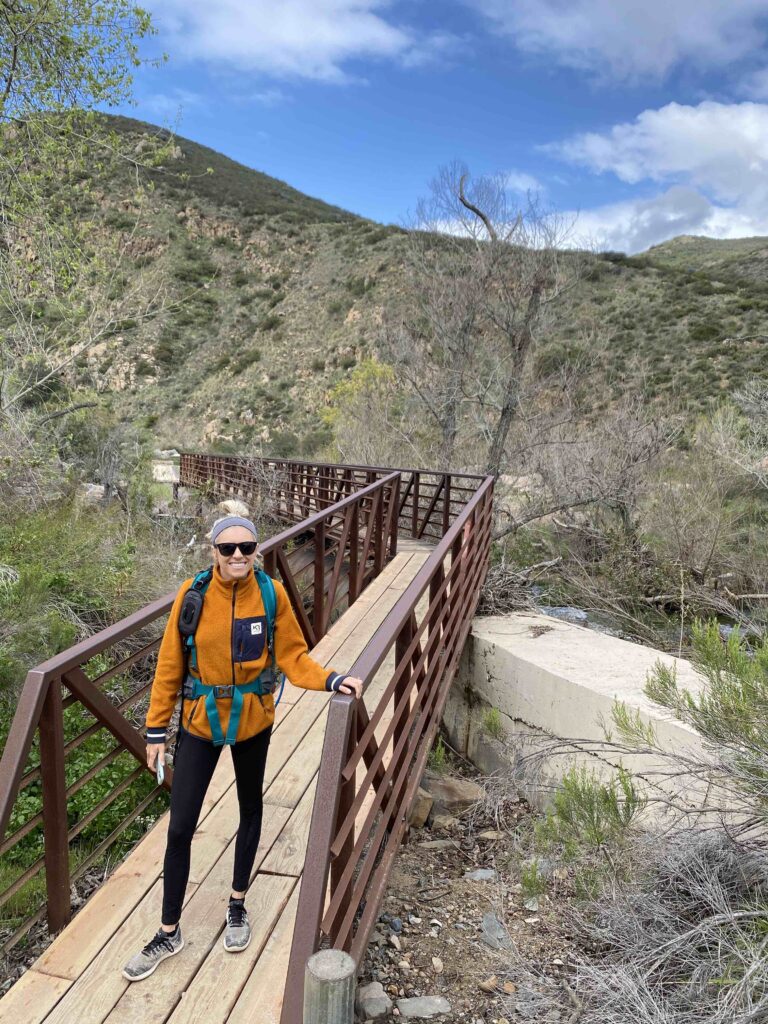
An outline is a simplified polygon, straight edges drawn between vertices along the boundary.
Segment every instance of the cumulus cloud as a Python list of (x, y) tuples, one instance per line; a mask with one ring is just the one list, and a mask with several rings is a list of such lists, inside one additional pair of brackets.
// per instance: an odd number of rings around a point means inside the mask
[(579, 217), (578, 233), (596, 240), (601, 247), (637, 251), (677, 234), (705, 234), (716, 237), (736, 237), (768, 232), (768, 105), (754, 103), (724, 104), (708, 101), (693, 107), (672, 103), (660, 109), (643, 111), (633, 122), (619, 124), (602, 133), (582, 133), (548, 148), (549, 152), (596, 172), (611, 173), (626, 183), (659, 182), (669, 186), (664, 193), (649, 198), (633, 199), (584, 212)]
[(511, 170), (505, 174), (505, 184), (507, 189), (511, 192), (522, 195), (529, 193), (543, 193), (546, 187), (535, 177), (523, 171)]
[(728, 104), (706, 101), (694, 107), (671, 103), (657, 110), (644, 110), (634, 121), (616, 125), (605, 133), (591, 132), (578, 135), (547, 149), (573, 163), (577, 163), (599, 172), (611, 172), (625, 182), (637, 183), (645, 179), (687, 181), (710, 191), (722, 201), (733, 202), (758, 193), (765, 195), (768, 166), (768, 105), (750, 102)]
[(301, 78), (332, 82), (350, 81), (343, 65), (348, 61), (361, 58), (392, 59), (412, 66), (428, 61), (432, 55), (444, 54), (450, 48), (451, 38), (445, 31), (422, 37), (406, 26), (397, 24), (382, 15), (389, 6), (388, 0), (280, 0), (221, 0), (213, 5), (207, 0), (158, 0), (153, 6), (154, 19), (170, 39), (173, 51), (189, 59), (198, 59), (247, 72), (258, 72), (281, 78)]
[(523, 51), (551, 56), (562, 65), (606, 76), (628, 79), (648, 76), (661, 77), (683, 61), (709, 67), (726, 66), (763, 46), (766, 38), (765, 20), (768, 16), (768, 0), (740, 0), (730, 3), (719, 0), (647, 0), (643, 2), (619, 3), (614, 0), (464, 0), (467, 4), (483, 13)]
[(723, 238), (732, 238), (768, 234), (768, 215), (742, 207), (720, 207), (697, 190), (683, 186), (675, 186), (654, 197), (629, 200), (567, 215), (575, 221), (570, 243), (574, 246), (637, 253), (675, 236), (683, 234)]

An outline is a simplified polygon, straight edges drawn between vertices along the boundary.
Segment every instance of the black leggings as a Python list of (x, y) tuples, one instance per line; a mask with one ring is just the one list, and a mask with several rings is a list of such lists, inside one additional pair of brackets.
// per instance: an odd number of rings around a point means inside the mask
[[(180, 737), (174, 765), (174, 780), (171, 793), (170, 818), (164, 864), (162, 925), (173, 926), (179, 921), (190, 870), (190, 848), (204, 798), (222, 749), (211, 742), (183, 731)], [(240, 815), (240, 819), (235, 846), (234, 867), (232, 889), (239, 892), (247, 889), (260, 837), (262, 818), (262, 791), (266, 760), (271, 732), (271, 727), (251, 738), (231, 745)]]

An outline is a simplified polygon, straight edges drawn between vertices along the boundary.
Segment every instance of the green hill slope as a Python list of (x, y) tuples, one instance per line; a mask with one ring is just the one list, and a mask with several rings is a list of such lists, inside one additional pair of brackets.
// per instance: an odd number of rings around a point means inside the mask
[[(129, 288), (133, 274), (158, 269), (167, 283), (163, 309), (149, 321), (125, 321), (79, 361), (80, 382), (109, 393), (119, 414), (151, 429), (158, 444), (238, 450), (260, 440), (274, 455), (312, 456), (329, 437), (320, 414), (334, 385), (351, 373), (357, 364), (375, 354), (383, 311), (397, 311), (403, 279), (404, 234), (306, 196), (286, 184), (179, 137), (169, 167), (152, 172), (155, 184), (147, 214), (134, 232), (129, 173), (103, 181), (100, 200), (104, 229), (122, 234), (128, 258), (119, 286)], [(760, 336), (768, 333), (768, 290), (759, 272), (768, 240), (749, 238), (730, 243), (682, 236), (635, 258), (609, 253), (595, 257), (583, 282), (565, 299), (543, 341), (542, 368), (588, 354), (596, 361), (605, 384), (594, 390), (596, 411), (627, 388), (640, 385), (649, 401), (672, 399), (693, 413), (716, 401), (766, 366)], [(140, 151), (145, 135), (160, 129), (118, 117), (113, 125)]]

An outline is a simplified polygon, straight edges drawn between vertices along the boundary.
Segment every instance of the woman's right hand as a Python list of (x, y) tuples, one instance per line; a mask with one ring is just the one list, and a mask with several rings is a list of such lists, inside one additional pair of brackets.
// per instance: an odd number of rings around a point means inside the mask
[(156, 767), (158, 756), (162, 759), (164, 759), (165, 749), (165, 743), (157, 743), (155, 744), (147, 744), (146, 748), (147, 754), (147, 765), (149, 769), (154, 770)]

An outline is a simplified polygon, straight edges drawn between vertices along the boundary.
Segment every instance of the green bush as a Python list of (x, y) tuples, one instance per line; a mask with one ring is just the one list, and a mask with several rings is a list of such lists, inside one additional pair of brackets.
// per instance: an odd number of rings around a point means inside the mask
[(276, 314), (270, 314), (264, 317), (263, 317), (259, 324), (259, 329), (265, 332), (271, 331), (278, 327), (282, 323), (283, 319), (282, 317)]

